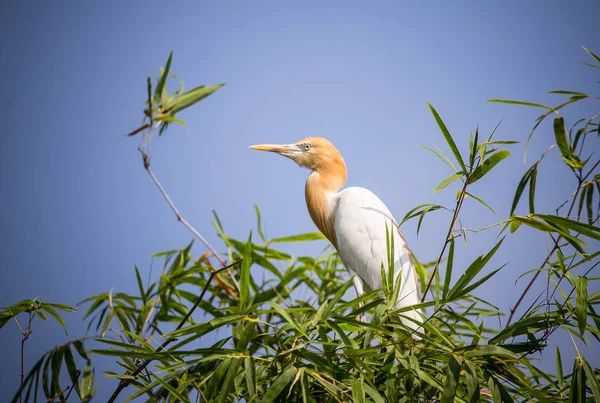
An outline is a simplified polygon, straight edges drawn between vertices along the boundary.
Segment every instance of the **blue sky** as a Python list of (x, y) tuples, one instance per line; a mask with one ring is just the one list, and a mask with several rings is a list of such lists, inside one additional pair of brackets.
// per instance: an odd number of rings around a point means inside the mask
[[(0, 137), (0, 182), (2, 189), (0, 216), (0, 295), (8, 305), (38, 296), (48, 301), (74, 305), (87, 296), (112, 289), (129, 292), (136, 290), (133, 263), (148, 271), (151, 253), (187, 245), (192, 236), (178, 223), (143, 170), (134, 140), (123, 135), (141, 123), (146, 76), (155, 74), (172, 49), (175, 53), (172, 69), (188, 86), (226, 82), (227, 86), (197, 106), (180, 114), (190, 129), (175, 129), (153, 143), (153, 168), (187, 219), (218, 248), (224, 250), (210, 224), (212, 207), (216, 208), (229, 234), (243, 239), (255, 226), (254, 203), (260, 205), (269, 238), (316, 230), (304, 206), (303, 183), (308, 173), (281, 157), (248, 151), (247, 145), (264, 142), (288, 143), (312, 135), (328, 137), (340, 150), (349, 168), (348, 185), (366, 186), (382, 198), (398, 218), (420, 203), (452, 204), (457, 185), (435, 195), (431, 190), (450, 173), (440, 161), (414, 144), (446, 146), (425, 102), (432, 102), (464, 151), (476, 125), (486, 134), (503, 118), (497, 138), (524, 141), (539, 111), (488, 103), (489, 98), (508, 98), (555, 104), (560, 99), (545, 93), (553, 88), (597, 92), (597, 73), (577, 62), (585, 57), (581, 44), (600, 53), (600, 40), (596, 28), (600, 3), (593, 1), (469, 2), (327, 2), (224, 2), (135, 3), (131, 2), (5, 3), (0, 18), (0, 84), (3, 131)], [(516, 276), (540, 264), (548, 239), (525, 229), (507, 242), (494, 263), (510, 263), (481, 294), (506, 309), (525, 286)], [(471, 189), (495, 207), (497, 216), (471, 201), (462, 220), (466, 227), (477, 228), (507, 217), (515, 186), (533, 159), (524, 164), (521, 145), (512, 147), (514, 158), (498, 166), (487, 181)], [(539, 212), (552, 212), (576, 186), (554, 151), (549, 155), (538, 178)], [(427, 219), (417, 240), (414, 223), (403, 229), (410, 245), (422, 261), (433, 260), (440, 249), (450, 216), (439, 213)], [(0, 331), (3, 359), (0, 398), (3, 402), (18, 386), (20, 336), (15, 326), (7, 326)], [(66, 338), (57, 325), (38, 323), (27, 346), (26, 361), (31, 364), (48, 348), (82, 334), (80, 315), (70, 315), (67, 322), (71, 333)], [(497, 233), (472, 235), (467, 245), (456, 249), (463, 267), (488, 248)], [(528, 155), (537, 156), (554, 142), (547, 124), (535, 135)], [(292, 253), (317, 254), (325, 244), (293, 246)], [(598, 111), (591, 104), (566, 114), (567, 121)], [(99, 398), (112, 392), (114, 381), (103, 381)], [(196, 244), (196, 256), (205, 251)]]

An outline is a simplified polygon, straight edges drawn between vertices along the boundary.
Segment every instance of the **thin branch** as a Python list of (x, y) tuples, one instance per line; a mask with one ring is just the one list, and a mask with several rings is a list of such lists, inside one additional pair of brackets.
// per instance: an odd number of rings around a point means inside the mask
[[(180, 330), (187, 321), (203, 299), (212, 281), (216, 275), (223, 271), (231, 268), (239, 264), (242, 260), (240, 260), (211, 272), (206, 284), (203, 288), (201, 293), (191, 309), (188, 312), (178, 325), (175, 330)], [(130, 374), (130, 378), (121, 380), (118, 386), (108, 401), (108, 403), (114, 402), (122, 390), (130, 384), (150, 363), (154, 359), (148, 358), (132, 373)], [(155, 350), (155, 353), (159, 353), (164, 349), (172, 342), (177, 339), (173, 337), (170, 337), (161, 345)]]
[(468, 185), (468, 177), (464, 180), (464, 184), (459, 198), (456, 203), (456, 206), (454, 212), (444, 244), (440, 254), (437, 260), (429, 281), (424, 292), (421, 302), (424, 302), (426, 297), (437, 271), (446, 249), (450, 241), (459, 212), (461, 206), (464, 199), (466, 195), (466, 189)]
[(78, 369), (77, 370), (77, 376), (75, 381), (70, 386), (66, 386), (63, 390), (59, 391), (58, 394), (53, 397), (48, 399), (46, 403), (53, 403), (55, 400), (60, 398), (64, 393), (68, 391), (67, 395), (64, 399), (60, 399), (62, 403), (62, 401), (67, 402), (70, 395), (75, 386), (75, 383), (78, 382), (79, 377), (82, 371)]
[(27, 329), (23, 331), (18, 322), (14, 316), (13, 317), (17, 323), (18, 326), (22, 333), (23, 337), (21, 343), (21, 362), (20, 381), (19, 398), (19, 402), (22, 403), (22, 397), (24, 382), (24, 349), (25, 343), (28, 339), (32, 332), (31, 327), (31, 318), (32, 314), (30, 312), (30, 318)]
[(78, 381), (82, 371), (78, 369), (77, 372), (77, 376), (75, 380), (71, 386), (65, 398), (65, 401), (68, 401), (68, 399), (71, 393), (75, 387), (75, 385)]
[[(534, 283), (540, 275), (541, 271), (537, 271), (517, 301), (514, 307), (510, 309), (510, 314), (506, 326), (510, 325), (517, 309), (531, 288)], [(573, 209), (579, 193), (581, 189), (582, 185), (592, 173), (596, 169), (600, 163), (599, 159), (586, 175), (581, 179), (580, 179), (569, 209), (567, 215), (570, 216)], [(559, 243), (563, 239), (561, 234), (556, 241), (554, 246), (545, 259), (540, 267), (543, 268), (547, 264), (554, 253), (558, 248)]]
[[(163, 187), (158, 179), (150, 168), (150, 159), (147, 153), (141, 148), (138, 149), (142, 156), (144, 167), (167, 202), (176, 216), (177, 220), (179, 221), (198, 238), (217, 259), (222, 266), (226, 266), (226, 263), (216, 250), (208, 242), (192, 225), (190, 225), (180, 213)], [(232, 272), (228, 269), (228, 273), (236, 286), (239, 290), (239, 285)]]

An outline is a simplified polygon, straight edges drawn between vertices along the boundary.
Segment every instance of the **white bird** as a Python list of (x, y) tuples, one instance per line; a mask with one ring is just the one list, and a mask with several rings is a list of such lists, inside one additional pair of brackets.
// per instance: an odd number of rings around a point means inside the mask
[[(314, 223), (336, 249), (345, 267), (354, 277), (354, 284), (358, 297), (366, 291), (376, 290), (382, 288), (381, 266), (387, 271), (388, 261), (386, 231), (393, 233), (394, 241), (394, 284), (401, 275), (401, 287), (394, 308), (401, 308), (420, 304), (416, 271), (406, 242), (391, 212), (375, 194), (365, 188), (351, 187), (339, 191), (346, 181), (347, 171), (343, 157), (329, 140), (319, 137), (310, 137), (288, 145), (265, 144), (250, 146), (255, 150), (274, 152), (289, 158), (301, 166), (312, 170), (305, 184), (305, 197), (309, 213)], [(400, 321), (413, 331), (412, 336), (416, 341), (421, 339), (415, 332), (423, 332), (419, 325), (423, 321), (420, 310), (414, 309), (401, 313)]]

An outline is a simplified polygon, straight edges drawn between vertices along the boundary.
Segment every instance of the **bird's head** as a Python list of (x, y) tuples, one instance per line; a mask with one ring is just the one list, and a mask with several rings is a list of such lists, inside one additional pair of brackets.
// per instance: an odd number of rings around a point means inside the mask
[(262, 151), (274, 152), (289, 158), (296, 162), (300, 166), (316, 171), (335, 170), (343, 170), (345, 175), (346, 166), (343, 158), (339, 152), (329, 140), (321, 137), (309, 137), (292, 144), (283, 145), (273, 144), (263, 144), (250, 146), (250, 149)]

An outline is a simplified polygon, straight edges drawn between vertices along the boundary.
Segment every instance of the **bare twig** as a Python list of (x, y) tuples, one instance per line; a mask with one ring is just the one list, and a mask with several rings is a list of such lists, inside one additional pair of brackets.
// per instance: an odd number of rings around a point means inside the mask
[(78, 369), (77, 370), (77, 376), (75, 380), (72, 384), (71, 386), (68, 386), (57, 394), (56, 396), (51, 399), (50, 399), (46, 402), (52, 402), (57, 399), (63, 394), (68, 391), (68, 392), (64, 400), (66, 402), (75, 387), (76, 382), (77, 383), (82, 371)]
[[(150, 157), (140, 146), (139, 150), (142, 156), (144, 167), (167, 202), (176, 216), (177, 220), (179, 221), (203, 243), (216, 258), (222, 266), (227, 265), (225, 261), (203, 236), (191, 225), (187, 221), (180, 213), (163, 187), (158, 179), (150, 168)], [(239, 289), (239, 285), (232, 272), (228, 269), (228, 274), (238, 289)]]
[(20, 403), (22, 403), (22, 397), (24, 382), (24, 345), (30, 334), (29, 332), (25, 332), (24, 334), (23, 332), (23, 338), (21, 342), (21, 363), (20, 382), (19, 399)]
[[(537, 279), (542, 271), (537, 271), (517, 301), (514, 307), (510, 309), (510, 314), (506, 326), (510, 325), (517, 309), (531, 288), (533, 284)], [(583, 178), (579, 179), (579, 183), (573, 197), (570, 207), (566, 216), (570, 216), (573, 209), (579, 193), (581, 189), (582, 185), (598, 166), (600, 163), (599, 159), (590, 170)], [(558, 248), (559, 243), (563, 239), (560, 234), (556, 241), (554, 246), (548, 254), (540, 267), (543, 268), (548, 263), (552, 256)]]
[(426, 297), (437, 271), (446, 249), (449, 243), (452, 236), (455, 224), (457, 220), (460, 208), (465, 198), (466, 194), (466, 189), (468, 185), (468, 179), (466, 178), (458, 200), (457, 199), (456, 205), (452, 219), (445, 240), (443, 247), (439, 255), (435, 265), (429, 281), (422, 297), (421, 302), (424, 302)]
[[(13, 318), (17, 324), (21, 332), (23, 337), (21, 343), (21, 362), (20, 381), (19, 398), (19, 402), (22, 403), (22, 397), (24, 382), (24, 349), (25, 343), (28, 339), (32, 333), (31, 326), (32, 314), (31, 312), (27, 328), (24, 331), (21, 327), (15, 316)], [(8, 308), (9, 312), (12, 314), (10, 308)]]
[[(240, 260), (211, 272), (211, 273), (207, 281), (195, 303), (178, 325), (174, 330), (180, 330), (190, 317), (204, 297), (212, 281), (216, 275), (223, 271), (231, 268), (239, 264), (242, 260)], [(130, 374), (131, 378), (121, 380), (117, 388), (108, 401), (109, 403), (114, 402), (122, 390), (130, 384), (149, 364), (154, 359), (148, 358), (133, 372)], [(171, 337), (166, 340), (154, 351), (158, 353), (164, 349), (172, 342), (177, 339), (173, 337)]]

